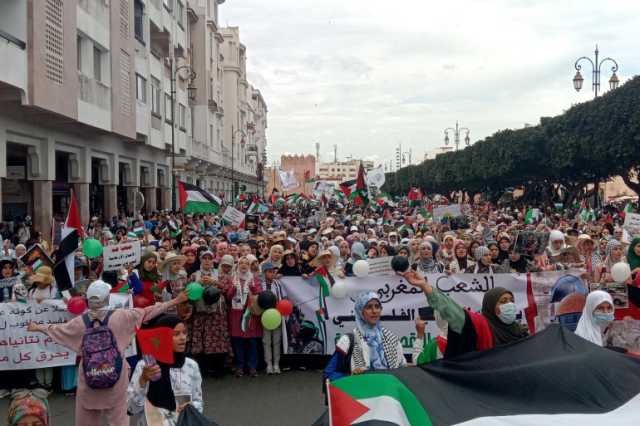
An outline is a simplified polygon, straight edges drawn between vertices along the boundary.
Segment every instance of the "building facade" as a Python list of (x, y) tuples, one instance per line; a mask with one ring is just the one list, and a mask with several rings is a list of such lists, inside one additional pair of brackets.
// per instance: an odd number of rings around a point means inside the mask
[(374, 168), (374, 162), (366, 160), (358, 160), (352, 159), (341, 162), (321, 163), (319, 166), (318, 179), (339, 185), (342, 182), (356, 179), (361, 162), (366, 172)]
[[(245, 88), (239, 105), (225, 105), (225, 79), (224, 30), (218, 28), (218, 8), (225, 0), (3, 0), (0, 4), (0, 55), (8, 66), (0, 67), (0, 220), (9, 221), (32, 216), (35, 228), (47, 236), (54, 215), (67, 212), (70, 190), (74, 188), (84, 223), (93, 214), (110, 217), (139, 211), (144, 197), (143, 211), (171, 208), (173, 175), (230, 198), (234, 178), (230, 151), (237, 151), (238, 182), (254, 185), (246, 190), (255, 193), (260, 186), (257, 176), (266, 148), (266, 104), (259, 91), (247, 84), (245, 77), (228, 91), (236, 93)], [(229, 127), (235, 124), (248, 136), (235, 142), (225, 128), (227, 117), (240, 117), (242, 107), (245, 118), (241, 121), (229, 120)]]

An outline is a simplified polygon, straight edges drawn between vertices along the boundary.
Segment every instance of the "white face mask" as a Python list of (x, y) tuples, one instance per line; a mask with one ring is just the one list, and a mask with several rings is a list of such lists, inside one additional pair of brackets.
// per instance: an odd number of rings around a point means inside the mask
[(509, 325), (515, 322), (516, 316), (516, 307), (514, 302), (509, 302), (499, 306), (500, 313), (498, 316), (501, 321), (506, 324)]

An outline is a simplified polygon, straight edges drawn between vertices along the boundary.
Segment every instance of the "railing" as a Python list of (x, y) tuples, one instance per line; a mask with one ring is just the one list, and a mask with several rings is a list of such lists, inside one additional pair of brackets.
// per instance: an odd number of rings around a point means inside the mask
[(15, 45), (22, 50), (26, 50), (26, 44), (25, 42), (10, 34), (0, 29), (0, 37), (10, 43)]

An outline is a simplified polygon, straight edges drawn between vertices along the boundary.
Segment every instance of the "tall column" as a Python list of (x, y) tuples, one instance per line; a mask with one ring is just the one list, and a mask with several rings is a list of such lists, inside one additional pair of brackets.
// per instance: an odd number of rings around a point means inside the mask
[(143, 192), (145, 199), (144, 211), (149, 214), (156, 210), (157, 201), (156, 192), (156, 187), (148, 187), (143, 189)]
[(161, 206), (163, 210), (171, 210), (172, 206), (172, 188), (170, 187), (163, 187), (162, 190), (162, 197)]
[(3, 220), (3, 209), (2, 192), (2, 188), (3, 178), (0, 177), (0, 222), (4, 221)]
[(81, 221), (84, 226), (88, 224), (90, 220), (90, 187), (89, 183), (76, 183), (73, 185), (76, 198), (79, 206)]
[(104, 185), (104, 213), (105, 219), (109, 220), (114, 216), (118, 216), (117, 199), (117, 186), (112, 184)]
[(34, 196), (33, 215), (33, 219), (34, 229), (39, 232), (45, 240), (50, 241), (51, 237), (52, 221), (52, 181), (46, 180), (34, 180), (33, 183)]
[(137, 216), (142, 208), (143, 206), (135, 205), (136, 195), (138, 191), (138, 186), (126, 186), (127, 207), (126, 205), (127, 214), (128, 216), (131, 212), (134, 218)]

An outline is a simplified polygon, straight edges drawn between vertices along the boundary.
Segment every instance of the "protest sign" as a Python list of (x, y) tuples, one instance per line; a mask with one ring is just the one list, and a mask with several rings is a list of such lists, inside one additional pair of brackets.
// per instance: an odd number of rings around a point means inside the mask
[(255, 235), (257, 233), (260, 220), (259, 216), (257, 215), (246, 215), (245, 220), (245, 229), (250, 232), (250, 233)]
[(48, 256), (42, 246), (38, 244), (35, 244), (28, 249), (28, 251), (19, 259), (22, 263), (35, 269), (40, 266), (46, 266), (53, 267), (53, 263), (52, 259)]
[(543, 253), (549, 242), (549, 232), (524, 231), (520, 231), (516, 237), (515, 248), (516, 252), (522, 255), (532, 256)]
[(245, 214), (231, 206), (227, 206), (223, 215), (221, 219), (234, 226), (240, 226), (245, 218)]
[(387, 276), (394, 275), (394, 272), (391, 266), (391, 262), (392, 258), (390, 255), (386, 257), (381, 257), (377, 258), (367, 259), (369, 266), (369, 272), (368, 276), (373, 277)]
[[(350, 332), (355, 328), (355, 317), (353, 311), (355, 298), (363, 292), (372, 291), (378, 293), (383, 309), (381, 320), (383, 325), (398, 336), (406, 353), (410, 353), (415, 337), (415, 319), (418, 315), (418, 308), (427, 306), (426, 296), (417, 288), (412, 286), (399, 276), (376, 277), (369, 276), (366, 280), (348, 278), (343, 280), (347, 288), (347, 297), (343, 299), (326, 298), (326, 309), (320, 311), (319, 302), (319, 285), (315, 279), (306, 280), (295, 277), (285, 277), (281, 279), (282, 290), (294, 305), (294, 312), (286, 319), (286, 332), (283, 338), (286, 353), (331, 354), (340, 335)], [(429, 274), (427, 277), (430, 283), (461, 305), (479, 312), (484, 294), (492, 288), (500, 286), (513, 292), (517, 308), (521, 316), (528, 305), (527, 292), (527, 276), (523, 274), (498, 274), (494, 275), (474, 274), (447, 275), (443, 274)], [(428, 322), (426, 331), (432, 336), (439, 334), (435, 322)], [(318, 312), (324, 313), (326, 317), (322, 320)]]
[(640, 235), (640, 214), (627, 212), (625, 215), (625, 220), (623, 226), (627, 231), (633, 235)]
[(104, 270), (107, 271), (118, 270), (129, 264), (137, 265), (140, 261), (141, 249), (140, 241), (136, 240), (137, 241), (130, 241), (116, 245), (109, 246), (105, 246), (103, 250)]
[[(27, 326), (32, 321), (41, 324), (62, 324), (74, 318), (68, 311), (63, 300), (46, 300), (39, 304), (35, 302), (23, 303), (16, 302), (10, 303), (0, 303), (0, 370), (15, 370), (54, 367), (75, 364), (76, 353), (67, 348), (57, 344), (49, 337), (41, 333), (27, 332)], [(110, 294), (109, 309), (128, 308), (132, 307), (130, 295)], [(125, 351), (125, 356), (135, 355), (135, 346), (130, 345)]]
[(440, 221), (444, 218), (449, 218), (458, 217), (463, 215), (463, 210), (461, 204), (453, 204), (449, 205), (434, 207), (432, 212), (433, 220), (436, 221)]

